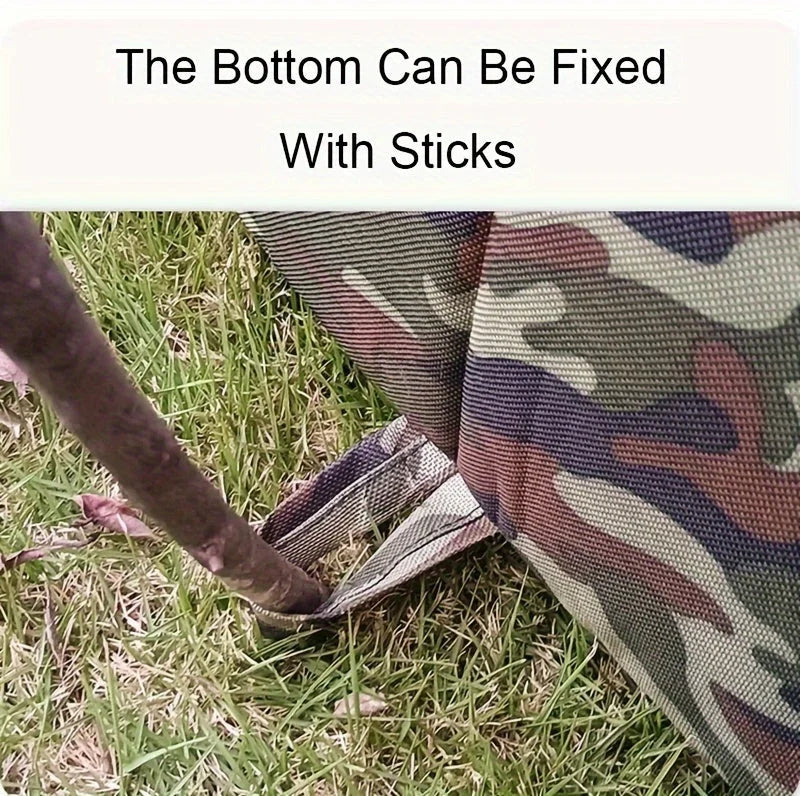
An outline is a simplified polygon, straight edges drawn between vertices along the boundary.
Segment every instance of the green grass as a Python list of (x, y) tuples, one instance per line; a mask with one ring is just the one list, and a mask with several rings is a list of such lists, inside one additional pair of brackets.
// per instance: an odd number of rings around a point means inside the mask
[[(260, 638), (246, 608), (167, 542), (144, 544), (109, 536), (92, 547), (27, 565), (0, 578), (0, 793), (230, 794), (721, 794), (722, 781), (693, 754), (664, 717), (627, 684), (615, 666), (505, 546), (488, 544), (342, 622), (332, 633), (305, 633), (275, 642)], [(236, 509), (255, 519), (269, 512), (282, 495), (394, 413), (378, 390), (368, 384), (261, 255), (236, 219), (226, 214), (58, 214), (44, 217), (45, 230), (133, 376)], [(39, 541), (76, 518), (72, 495), (85, 491), (114, 493), (114, 483), (32, 394), (19, 401), (10, 388), (1, 388), (0, 403), (25, 417), (20, 439), (0, 428), (0, 550), (6, 553)], [(357, 689), (382, 692), (390, 708), (381, 716), (344, 720), (331, 717), (335, 701)], [(60, 666), (45, 638), (45, 604), (48, 589), (65, 651)]]

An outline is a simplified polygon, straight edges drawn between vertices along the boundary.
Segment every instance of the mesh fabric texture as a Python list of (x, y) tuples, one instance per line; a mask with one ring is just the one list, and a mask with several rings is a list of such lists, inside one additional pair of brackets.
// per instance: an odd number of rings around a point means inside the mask
[[(410, 426), (452, 457), (471, 497), (577, 618), (591, 629), (641, 686), (743, 794), (791, 794), (800, 776), (800, 218), (791, 213), (699, 212), (481, 213), (247, 214), (248, 224), (280, 269), (359, 364), (407, 416)], [(470, 497), (463, 494), (457, 505), (466, 512)]]

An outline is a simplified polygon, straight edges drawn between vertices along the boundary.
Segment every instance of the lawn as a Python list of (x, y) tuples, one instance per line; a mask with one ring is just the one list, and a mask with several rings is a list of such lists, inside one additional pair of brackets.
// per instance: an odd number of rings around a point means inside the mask
[[(586, 632), (565, 613), (510, 548), (488, 543), (323, 633), (306, 632), (274, 642), (260, 637), (248, 609), (205, 574), (162, 535), (156, 543), (109, 535), (81, 551), (60, 553), (0, 575), (0, 793), (240, 794), (719, 794), (727, 792), (718, 775), (700, 761), (666, 719), (636, 691)], [(173, 426), (183, 443), (236, 508), (252, 519), (263, 517), (296, 485), (394, 414), (379, 390), (367, 382), (268, 263), (235, 217), (227, 214), (79, 214), (43, 216), (43, 228), (136, 381)], [(0, 405), (23, 419), (19, 435), (0, 425), (0, 552), (6, 554), (63, 532), (78, 516), (72, 496), (86, 491), (115, 495), (115, 484), (32, 393), (20, 399), (9, 385), (0, 387)], [(334, 718), (334, 703), (354, 690), (382, 694), (389, 707), (381, 716)], [(46, 630), (49, 624), (61, 639), (62, 655)]]

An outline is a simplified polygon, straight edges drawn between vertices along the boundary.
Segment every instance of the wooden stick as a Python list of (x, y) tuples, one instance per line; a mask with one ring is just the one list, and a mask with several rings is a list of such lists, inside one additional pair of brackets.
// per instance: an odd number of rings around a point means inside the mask
[(51, 258), (49, 249), (27, 214), (0, 213), (0, 347), (26, 371), (34, 385), (50, 401), (61, 420), (114, 476), (134, 503), (166, 529), (193, 557), (235, 591), (269, 611), (310, 613), (328, 594), (326, 587), (286, 560), (252, 530), (244, 519), (231, 510), (220, 494), (191, 461), (142, 393), (132, 384), (96, 323), (88, 314), (66, 276)]

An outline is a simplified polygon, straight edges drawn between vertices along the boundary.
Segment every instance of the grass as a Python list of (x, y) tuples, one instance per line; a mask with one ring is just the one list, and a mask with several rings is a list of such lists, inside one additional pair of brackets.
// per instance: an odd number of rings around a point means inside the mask
[[(305, 633), (274, 642), (260, 637), (247, 610), (167, 541), (146, 544), (111, 536), (86, 549), (26, 565), (0, 578), (0, 793), (280, 794), (724, 794), (719, 777), (691, 752), (666, 719), (626, 682), (616, 667), (506, 547), (490, 543), (344, 621), (332, 633)], [(251, 518), (263, 517), (289, 489), (393, 415), (379, 390), (367, 383), (228, 214), (56, 214), (43, 217), (44, 229), (135, 379), (232, 504)], [(70, 496), (83, 491), (114, 493), (114, 484), (33, 395), (20, 399), (3, 387), (0, 403), (25, 418), (19, 439), (0, 427), (0, 550), (6, 553), (42, 540), (77, 516)], [(335, 702), (356, 689), (382, 693), (390, 708), (382, 716), (338, 719), (331, 716)], [(48, 598), (65, 651), (60, 662), (46, 639), (45, 617)]]

